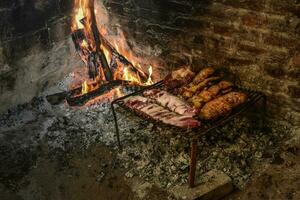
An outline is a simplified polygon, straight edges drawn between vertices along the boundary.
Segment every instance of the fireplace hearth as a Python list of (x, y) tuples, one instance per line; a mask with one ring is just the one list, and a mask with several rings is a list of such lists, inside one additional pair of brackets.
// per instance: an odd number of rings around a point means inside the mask
[(300, 72), (300, 42), (300, 5), (298, 1), (290, 0), (285, 1), (269, 0), (263, 1), (197, 0), (110, 0), (36, 0), (4, 0), (0, 5), (0, 129), (0, 167), (0, 196), (9, 199), (175, 199), (189, 198), (187, 186), (199, 187), (207, 185), (203, 175), (216, 170), (226, 175), (237, 192), (228, 196), (233, 199), (261, 198), (292, 199), (299, 196), (299, 185), (294, 174), (299, 173)]

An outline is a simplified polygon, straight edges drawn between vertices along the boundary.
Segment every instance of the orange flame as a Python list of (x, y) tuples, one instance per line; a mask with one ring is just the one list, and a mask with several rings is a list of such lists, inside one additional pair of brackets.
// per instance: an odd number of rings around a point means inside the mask
[(146, 85), (152, 85), (154, 83), (152, 79), (153, 70), (151, 64), (148, 69), (149, 75), (148, 79), (146, 83)]
[(81, 94), (87, 94), (89, 92), (89, 88), (87, 82), (88, 81), (84, 81), (84, 84), (83, 82), (82, 87)]
[[(99, 10), (95, 9), (93, 12), (89, 8), (89, 0), (74, 0), (74, 15), (72, 24), (71, 28), (73, 33), (81, 28), (84, 32), (86, 38), (80, 42), (80, 48), (86, 52), (90, 52), (96, 49), (96, 45), (93, 38), (92, 25), (92, 12), (99, 13)], [(132, 71), (131, 66), (126, 66), (119, 62), (117, 62), (118, 66), (113, 75), (115, 80), (120, 79), (132, 82), (136, 84), (143, 85), (149, 85), (153, 84), (152, 77), (153, 70), (151, 65), (148, 69), (149, 76), (147, 82), (142, 82), (140, 75), (136, 72)], [(132, 63), (135, 68), (142, 74), (144, 74), (142, 67), (138, 64), (138, 60), (132, 53), (128, 48), (125, 37), (122, 32), (118, 34), (119, 37), (115, 40), (110, 42), (119, 53)], [(92, 83), (88, 80), (85, 80), (82, 85), (81, 95), (86, 94), (98, 88), (101, 84), (105, 78), (104, 77), (103, 71), (100, 67), (99, 74), (96, 78), (96, 81)], [(99, 48), (102, 50), (109, 64), (112, 59), (112, 53), (103, 45)], [(101, 34), (105, 36), (109, 33), (103, 26), (99, 26)], [(122, 93), (119, 87), (115, 92), (116, 96), (121, 97)], [(85, 54), (79, 54), (84, 62), (88, 60)], [(83, 24), (81, 19), (85, 19)]]

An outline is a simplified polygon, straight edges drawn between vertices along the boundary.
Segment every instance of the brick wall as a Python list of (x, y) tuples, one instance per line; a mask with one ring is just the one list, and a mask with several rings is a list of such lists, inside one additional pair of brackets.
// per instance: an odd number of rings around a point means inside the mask
[(295, 125), (300, 124), (300, 33), (300, 0), (294, 0), (167, 0), (111, 0), (103, 1), (112, 18), (117, 18), (130, 41), (135, 41), (140, 47), (149, 46), (160, 49), (161, 53), (158, 57), (164, 60), (166, 67), (170, 69), (184, 63), (189, 64), (195, 68), (200, 68), (204, 66), (226, 67), (238, 75), (242, 81), (242, 85), (264, 91), (268, 96), (268, 107), (270, 116), (283, 119)]

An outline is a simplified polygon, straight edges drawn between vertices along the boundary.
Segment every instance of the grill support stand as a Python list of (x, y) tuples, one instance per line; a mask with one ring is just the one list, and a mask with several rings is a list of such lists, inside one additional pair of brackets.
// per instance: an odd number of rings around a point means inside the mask
[[(249, 92), (248, 96), (249, 95), (251, 94), (251, 102), (247, 102), (249, 103), (244, 105), (234, 114), (228, 116), (223, 119), (210, 127), (203, 130), (201, 134), (199, 133), (193, 136), (191, 136), (190, 145), (190, 156), (189, 177), (189, 181), (188, 179), (189, 187), (191, 188), (195, 187), (196, 168), (197, 164), (198, 145), (199, 135), (204, 135), (209, 132), (216, 130), (218, 127), (222, 126), (232, 119), (246, 110), (251, 106), (261, 99), (263, 100), (263, 111), (264, 115), (262, 119), (264, 120), (265, 115), (266, 103), (266, 96), (263, 94), (259, 92), (255, 92), (250, 90), (245, 90)], [(140, 94), (144, 91), (150, 89), (159, 87), (164, 83), (161, 81), (157, 83), (148, 87), (144, 88), (141, 90), (122, 97), (118, 99), (115, 99), (111, 104), (112, 112), (115, 124), (117, 142), (120, 150), (122, 150), (120, 139), (120, 133), (117, 120), (117, 113), (116, 113), (114, 105), (123, 100), (131, 96), (135, 95)]]
[(197, 156), (198, 146), (197, 141), (196, 139), (192, 139), (191, 143), (190, 152), (190, 161), (189, 176), (189, 180), (188, 180), (190, 188), (196, 187), (195, 186), (195, 178), (196, 172)]

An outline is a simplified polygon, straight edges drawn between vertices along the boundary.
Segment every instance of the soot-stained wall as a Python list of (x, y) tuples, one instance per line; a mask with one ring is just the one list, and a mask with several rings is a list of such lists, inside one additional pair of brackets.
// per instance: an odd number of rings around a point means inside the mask
[(70, 17), (73, 0), (1, 0), (0, 3), (0, 93), (0, 112), (4, 112), (8, 109), (20, 104), (26, 103), (46, 88), (57, 83), (65, 75), (72, 70), (72, 61), (76, 61), (74, 54), (72, 43), (68, 40), (70, 32)]

